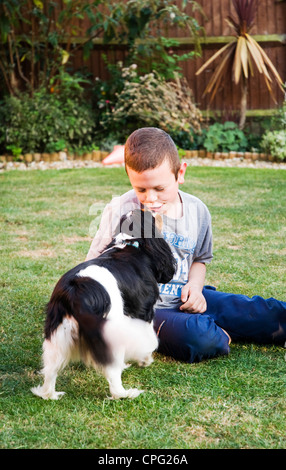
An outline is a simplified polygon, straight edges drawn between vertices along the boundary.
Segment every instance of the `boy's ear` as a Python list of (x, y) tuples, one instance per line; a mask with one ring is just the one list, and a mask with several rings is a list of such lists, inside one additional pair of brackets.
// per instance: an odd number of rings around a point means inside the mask
[(184, 182), (184, 178), (187, 166), (187, 163), (185, 162), (184, 161), (181, 165), (181, 166), (178, 173), (178, 182), (179, 184), (183, 184)]

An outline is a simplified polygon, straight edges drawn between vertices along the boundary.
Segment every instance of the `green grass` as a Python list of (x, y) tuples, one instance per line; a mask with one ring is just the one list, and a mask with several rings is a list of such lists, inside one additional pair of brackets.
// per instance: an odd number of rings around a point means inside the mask
[[(43, 306), (48, 300), (55, 283), (63, 273), (84, 259), (90, 244), (89, 228), (94, 230), (100, 208), (113, 197), (131, 188), (123, 168), (91, 169), (52, 171), (8, 172), (0, 174), (0, 241), (1, 259), (0, 282), (0, 336), (1, 380), (0, 403), (1, 448), (18, 449), (95, 449), (136, 449), (285, 448), (286, 440), (285, 414), (286, 410), (285, 351), (282, 347), (232, 343), (230, 355), (195, 364), (185, 364), (156, 354), (154, 363), (145, 370), (135, 366), (124, 371), (123, 383), (147, 391), (134, 400), (108, 400), (108, 385), (104, 378), (79, 363), (68, 366), (58, 378), (58, 389), (67, 393), (59, 402), (41, 400), (31, 394), (30, 387), (38, 385), (43, 328)], [(274, 296), (285, 300), (285, 192), (286, 172), (282, 170), (260, 170), (192, 167), (188, 169), (185, 183), (181, 188), (201, 198), (208, 206), (212, 215), (214, 238), (214, 260), (208, 269), (207, 282), (221, 290), (252, 295)]]

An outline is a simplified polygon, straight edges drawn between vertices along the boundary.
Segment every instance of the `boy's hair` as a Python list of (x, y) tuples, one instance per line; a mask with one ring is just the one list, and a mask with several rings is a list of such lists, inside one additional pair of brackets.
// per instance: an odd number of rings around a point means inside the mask
[(139, 173), (141, 173), (146, 170), (156, 168), (166, 159), (169, 161), (171, 169), (177, 179), (180, 166), (180, 161), (177, 149), (175, 144), (171, 137), (163, 130), (153, 127), (146, 127), (135, 130), (128, 138), (125, 145), (125, 168), (129, 167), (131, 169)]

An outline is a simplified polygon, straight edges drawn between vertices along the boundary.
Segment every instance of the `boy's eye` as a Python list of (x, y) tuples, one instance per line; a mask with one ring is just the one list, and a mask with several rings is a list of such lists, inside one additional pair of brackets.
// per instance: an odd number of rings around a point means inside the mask
[[(139, 193), (143, 193), (147, 191), (146, 190), (145, 188), (137, 188), (137, 190)], [(154, 188), (155, 191), (159, 192), (164, 191), (164, 188), (162, 187), (157, 187), (159, 188)]]

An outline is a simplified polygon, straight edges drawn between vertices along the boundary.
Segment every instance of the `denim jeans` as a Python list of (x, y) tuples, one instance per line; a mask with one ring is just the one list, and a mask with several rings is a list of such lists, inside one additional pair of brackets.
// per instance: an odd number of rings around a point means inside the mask
[(202, 314), (195, 314), (183, 312), (178, 309), (155, 309), (154, 327), (159, 339), (159, 352), (179, 360), (190, 362), (198, 362), (205, 358), (209, 358), (229, 353), (228, 337), (223, 330), (227, 332), (233, 341), (245, 341), (263, 344), (279, 344), (284, 345), (286, 341), (286, 303), (272, 298), (267, 299), (257, 296), (251, 298), (244, 295), (219, 292), (213, 286), (204, 286), (203, 293), (207, 302), (207, 311)]

